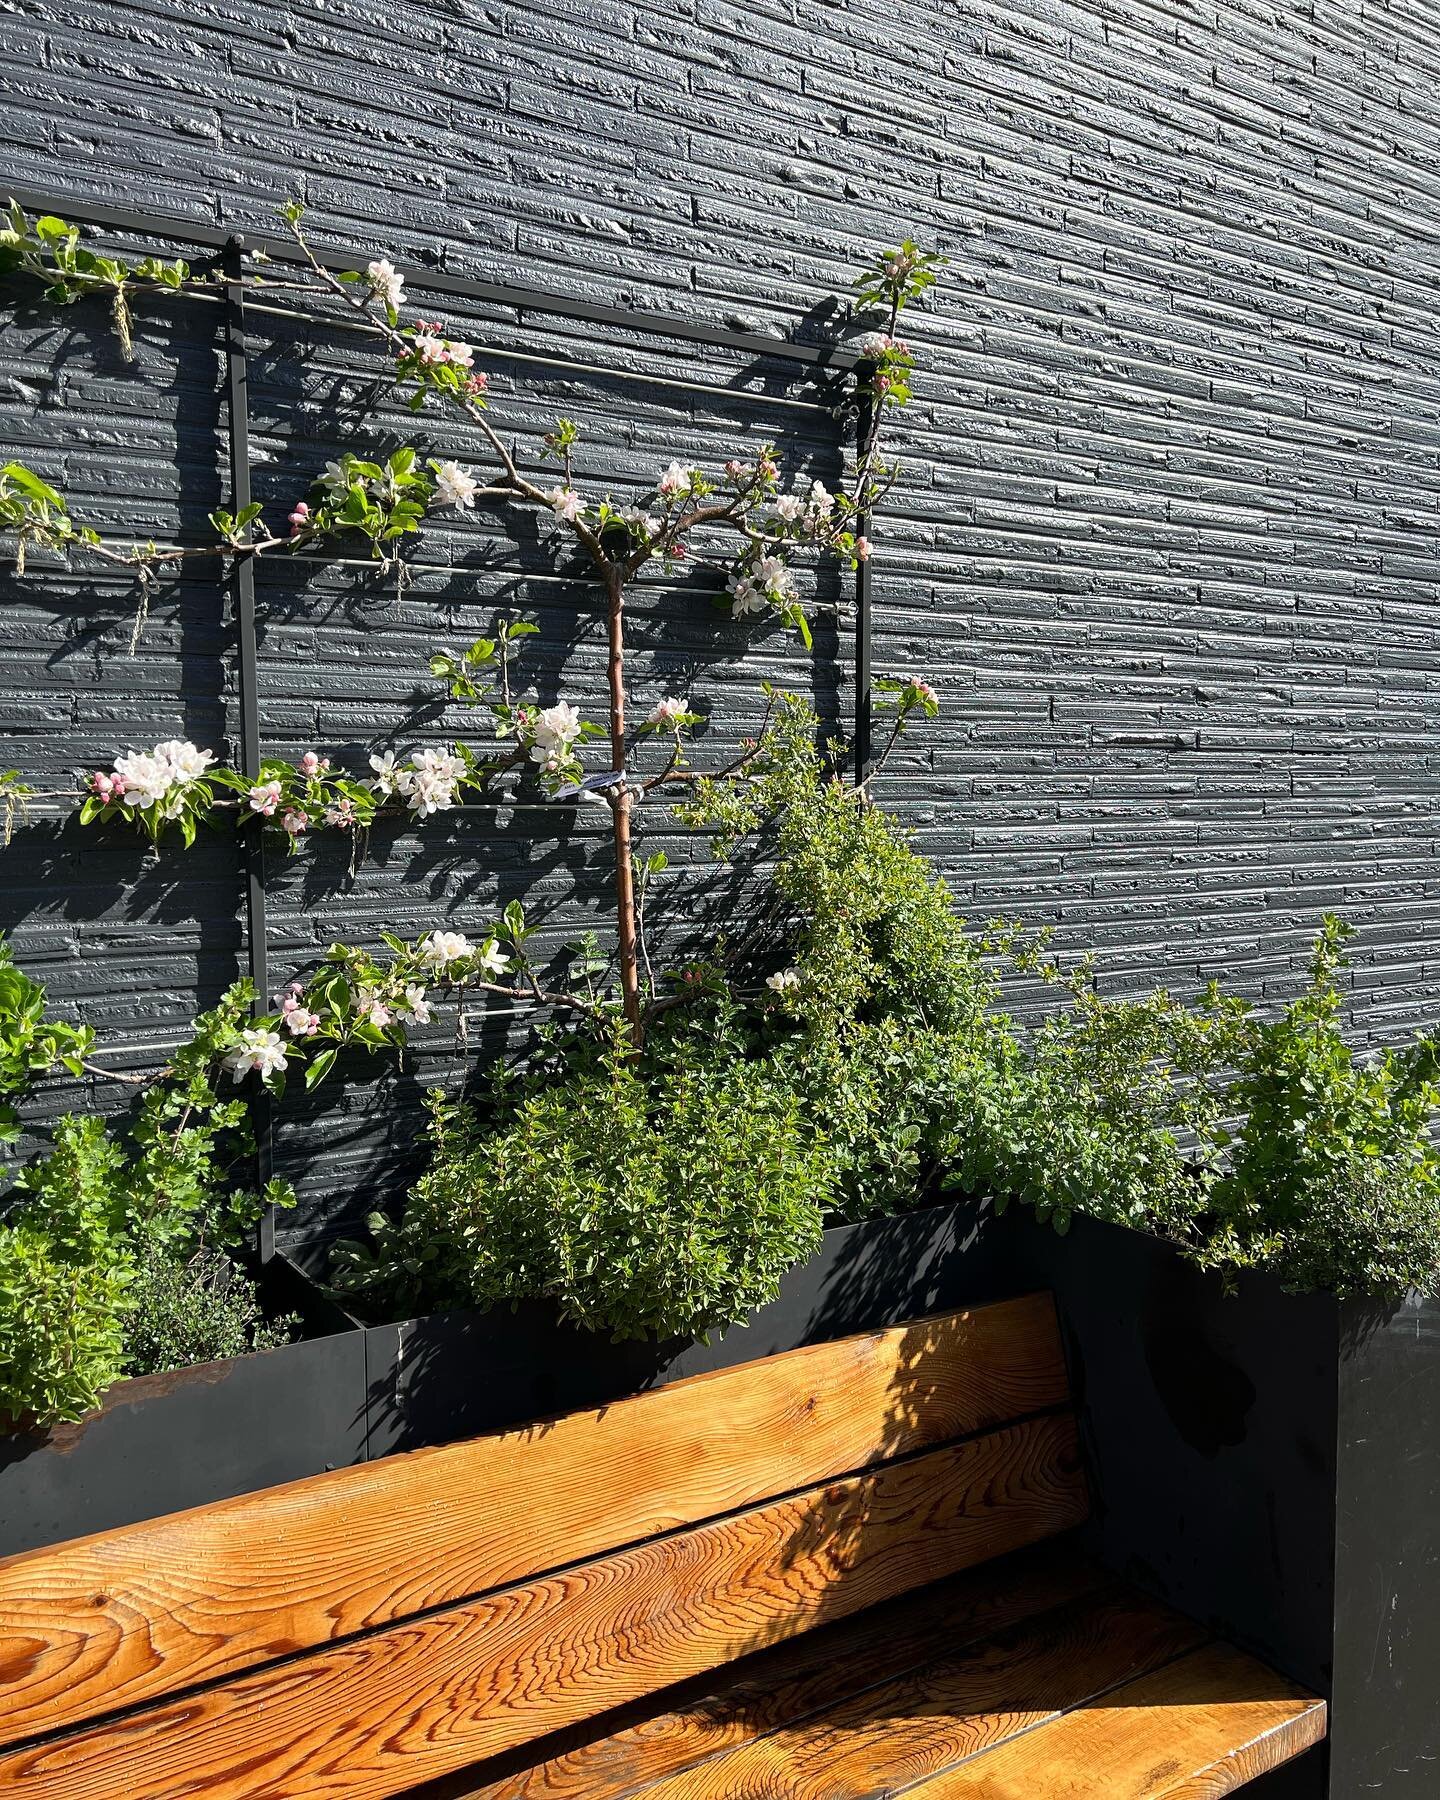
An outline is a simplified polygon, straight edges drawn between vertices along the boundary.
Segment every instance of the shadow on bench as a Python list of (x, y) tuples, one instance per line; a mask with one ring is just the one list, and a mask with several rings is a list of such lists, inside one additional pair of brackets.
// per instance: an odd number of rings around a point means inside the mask
[(920, 1800), (1223, 1796), (1323, 1738), (1325, 1704), (1085, 1561), (1062, 1539), (1088, 1509), (1052, 1302), (1037, 1295), (770, 1358), (524, 1429), (382, 1461), (0, 1562), (0, 1790), (24, 1800), (301, 1800), (474, 1799), (859, 1800), (911, 1789)]

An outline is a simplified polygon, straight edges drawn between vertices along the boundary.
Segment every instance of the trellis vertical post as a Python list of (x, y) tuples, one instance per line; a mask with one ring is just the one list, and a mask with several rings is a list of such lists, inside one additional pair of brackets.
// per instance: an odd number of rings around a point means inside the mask
[[(858, 562), (856, 578), (854, 766), (856, 782), (865, 782), (873, 768), (872, 716), (872, 576), (870, 559), (864, 558)], [(874, 428), (874, 400), (867, 394), (862, 397), (857, 415), (856, 430), (857, 454), (863, 459), (867, 454)], [(872, 516), (867, 508), (857, 519), (857, 533), (869, 537)]]
[[(224, 248), (228, 421), (232, 509), (237, 514), (251, 501), (248, 417), (248, 367), (243, 277), (244, 238), (232, 234)], [(242, 553), (234, 558), (232, 575), (243, 768), (250, 779), (258, 781), (261, 761), (258, 649), (253, 555)], [(263, 1011), (269, 1002), (270, 976), (268, 956), (264, 832), (243, 831), (248, 972), (256, 990), (256, 1011)], [(260, 1087), (252, 1099), (252, 1119), (256, 1142), (257, 1177), (262, 1188), (274, 1174), (273, 1109), (270, 1094)], [(262, 1261), (269, 1261), (276, 1251), (274, 1209), (267, 1207), (260, 1220), (258, 1249)]]

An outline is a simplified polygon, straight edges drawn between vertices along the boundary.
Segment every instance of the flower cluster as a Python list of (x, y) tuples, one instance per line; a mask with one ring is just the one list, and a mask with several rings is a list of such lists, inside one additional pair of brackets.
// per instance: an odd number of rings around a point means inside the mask
[(443, 322), (418, 320), (404, 331), (405, 347), (396, 353), (395, 366), (397, 379), (401, 385), (412, 385), (415, 389), (408, 402), (411, 410), (419, 411), (432, 391), (444, 396), (455, 397), (476, 408), (485, 407), (488, 379), (484, 373), (475, 369), (475, 349), (470, 344), (447, 336)]
[(269, 757), (262, 761), (256, 780), (228, 771), (218, 773), (217, 781), (238, 791), (242, 818), (254, 818), (279, 827), (285, 833), (291, 853), (297, 850), (301, 839), (318, 825), (352, 831), (372, 823), (377, 803), (365, 784), (334, 770), (330, 759), (314, 751), (306, 751), (295, 763)]
[(367, 282), (373, 295), (379, 299), (393, 318), (405, 301), (403, 274), (397, 271), (388, 258), (377, 258), (368, 263), (365, 273)]
[(453, 752), (428, 747), (411, 751), (408, 763), (399, 763), (393, 750), (371, 756), (369, 760), (373, 775), (364, 785), (382, 798), (400, 797), (411, 812), (424, 818), (454, 807), (464, 786), (476, 779), (477, 768), (474, 758), (457, 746)]
[(131, 751), (115, 758), (111, 771), (96, 770), (88, 780), (89, 793), (81, 808), (81, 824), (122, 815), (137, 822), (153, 842), (168, 824), (179, 824), (187, 845), (194, 842), (198, 822), (214, 801), (214, 781), (224, 777), (209, 774), (216, 757), (187, 740), (172, 739), (158, 743), (148, 752)]
[(738, 619), (761, 612), (771, 606), (788, 622), (793, 622), (799, 607), (799, 592), (794, 573), (780, 555), (756, 549), (732, 572), (727, 585), (732, 599), (731, 616)]
[(385, 962), (360, 947), (334, 943), (327, 952), (323, 967), (307, 981), (293, 980), (274, 999), (274, 1011), (229, 1034), (221, 1049), (221, 1064), (237, 1083), (254, 1072), (271, 1091), (280, 1092), (291, 1068), (303, 1065), (306, 1086), (314, 1086), (331, 1070), (342, 1047), (356, 1046), (370, 1050), (405, 1047), (411, 1027), (431, 1024), (433, 1012), (432, 988), (461, 991), (468, 985), (496, 986), (502, 976), (518, 976), (526, 970), (522, 943), (532, 933), (518, 904), (514, 903), (477, 943), (458, 931), (433, 930), (411, 943), (389, 933), (382, 935), (391, 957)]

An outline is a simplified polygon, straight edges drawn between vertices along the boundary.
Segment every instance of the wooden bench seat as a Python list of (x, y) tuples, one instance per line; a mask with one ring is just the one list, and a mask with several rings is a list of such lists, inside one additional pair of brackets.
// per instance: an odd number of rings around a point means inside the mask
[(648, 1796), (652, 1800), (835, 1800), (913, 1792), (920, 1797), (1221, 1796), (1323, 1737), (1324, 1703), (1084, 1562), (1063, 1539), (1088, 1508), (1052, 1302), (1037, 1295), (771, 1358), (525, 1429), (374, 1463), (0, 1562), (0, 1794), (31, 1800), (422, 1800)]

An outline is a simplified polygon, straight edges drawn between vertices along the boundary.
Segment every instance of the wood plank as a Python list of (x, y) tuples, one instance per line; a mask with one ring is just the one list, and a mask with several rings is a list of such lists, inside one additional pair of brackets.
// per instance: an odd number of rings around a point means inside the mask
[(151, 1800), (323, 1800), (381, 1800), (816, 1626), (1075, 1525), (1087, 1506), (1073, 1420), (1051, 1415), (782, 1500), (264, 1670), (131, 1717), (0, 1756), (0, 1790), (21, 1800), (95, 1800), (95, 1795), (144, 1795)]
[(745, 1658), (727, 1668), (638, 1704), (623, 1716), (614, 1713), (474, 1770), (444, 1785), (444, 1800), (593, 1800), (638, 1789), (832, 1707), (842, 1697), (932, 1662), (938, 1643), (957, 1650), (1019, 1622), (1119, 1585), (1107, 1571), (1078, 1557), (1071, 1546), (1047, 1544), (983, 1566)]
[(1040, 1613), (894, 1679), (873, 1685), (828, 1710), (636, 1792), (646, 1800), (881, 1800), (1021, 1732), (1032, 1729), (1208, 1641), (1203, 1627), (1131, 1590), (1117, 1589)]
[(346, 1470), (0, 1562), (0, 1743), (13, 1742), (457, 1601), (562, 1565), (1065, 1402), (1066, 1378), (1052, 1300), (1043, 1294), (810, 1348), (679, 1383), (594, 1412)]
[(1005, 1743), (913, 1788), (913, 1800), (1094, 1800), (1218, 1800), (1323, 1740), (1326, 1729), (1326, 1704), (1233, 1647), (1214, 1642), (1047, 1725)]

